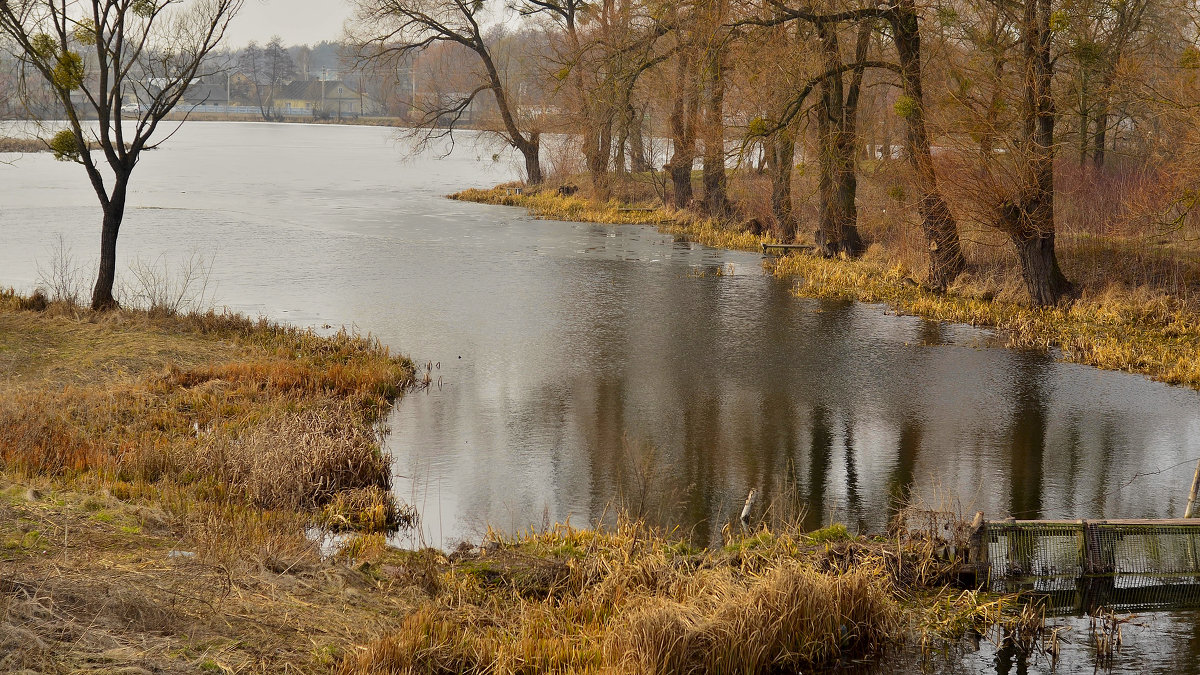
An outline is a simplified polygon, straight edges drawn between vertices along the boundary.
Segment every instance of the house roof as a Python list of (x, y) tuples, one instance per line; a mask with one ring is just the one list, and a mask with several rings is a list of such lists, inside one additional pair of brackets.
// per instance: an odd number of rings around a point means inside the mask
[(211, 84), (202, 84), (199, 83), (190, 85), (184, 93), (183, 100), (188, 103), (197, 104), (220, 105), (225, 104), (227, 100), (226, 89), (225, 85)]

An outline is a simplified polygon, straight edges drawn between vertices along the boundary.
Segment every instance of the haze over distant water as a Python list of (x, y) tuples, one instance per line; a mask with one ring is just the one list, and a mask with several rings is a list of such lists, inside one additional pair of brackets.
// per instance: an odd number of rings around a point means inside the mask
[(252, 41), (265, 42), (275, 35), (279, 35), (286, 44), (313, 44), (325, 40), (336, 40), (340, 38), (345, 20), (349, 17), (351, 12), (349, 4), (343, 0), (246, 0), (241, 10), (231, 25), (226, 40), (226, 46), (241, 47)]

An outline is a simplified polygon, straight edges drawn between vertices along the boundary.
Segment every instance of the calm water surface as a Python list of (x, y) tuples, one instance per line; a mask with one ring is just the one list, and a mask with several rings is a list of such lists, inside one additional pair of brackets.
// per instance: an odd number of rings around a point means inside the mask
[[(215, 249), (212, 277), (220, 304), (302, 326), (355, 326), (433, 368), (434, 387), (406, 398), (390, 420), (398, 493), (425, 514), (420, 540), (441, 547), (478, 535), (488, 523), (509, 530), (556, 521), (592, 522), (620, 505), (716, 542), (753, 487), (769, 501), (803, 505), (812, 526), (838, 519), (864, 530), (882, 528), (899, 500), (909, 496), (992, 517), (1159, 517), (1180, 515), (1200, 445), (1200, 393), (1057, 361), (1045, 355), (999, 349), (989, 332), (890, 315), (880, 306), (810, 301), (791, 297), (788, 284), (763, 275), (757, 255), (707, 249), (644, 229), (532, 220), (520, 210), (452, 202), (442, 196), (461, 187), (492, 185), (516, 173), (510, 159), (491, 160), (496, 149), (461, 143), (448, 157), (413, 157), (386, 129), (354, 127), (192, 122), (160, 150), (147, 154), (136, 174), (120, 245), (122, 267), (136, 259), (178, 261), (197, 249)], [(41, 156), (5, 156), (0, 168), (0, 285), (31, 289), (58, 233), (81, 258), (98, 248), (99, 211), (80, 167)], [(1200, 672), (1194, 613), (1153, 614), (1155, 639), (1131, 639), (1123, 672)], [(955, 663), (971, 672), (1005, 671), (1004, 655), (985, 648)]]

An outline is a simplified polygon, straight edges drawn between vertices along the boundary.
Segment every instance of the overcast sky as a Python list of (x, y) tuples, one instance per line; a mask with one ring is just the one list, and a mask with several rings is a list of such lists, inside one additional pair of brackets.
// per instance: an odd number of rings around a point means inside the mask
[(265, 42), (277, 34), (288, 44), (310, 44), (326, 40), (334, 40), (340, 37), (345, 19), (349, 17), (350, 11), (347, 0), (245, 0), (242, 9), (231, 25), (226, 38), (226, 46), (241, 47), (251, 41)]

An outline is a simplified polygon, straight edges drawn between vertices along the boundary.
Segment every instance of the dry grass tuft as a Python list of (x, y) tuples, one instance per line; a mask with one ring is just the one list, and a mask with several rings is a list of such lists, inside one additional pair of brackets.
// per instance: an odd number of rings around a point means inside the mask
[(655, 599), (624, 614), (606, 640), (606, 653), (627, 672), (690, 673), (715, 672), (770, 672), (837, 665), (841, 660), (878, 654), (892, 641), (898, 622), (898, 606), (888, 594), (879, 574), (864, 567), (840, 575), (825, 575), (808, 566), (790, 561), (743, 585), (712, 589), (700, 602), (684, 603)]

